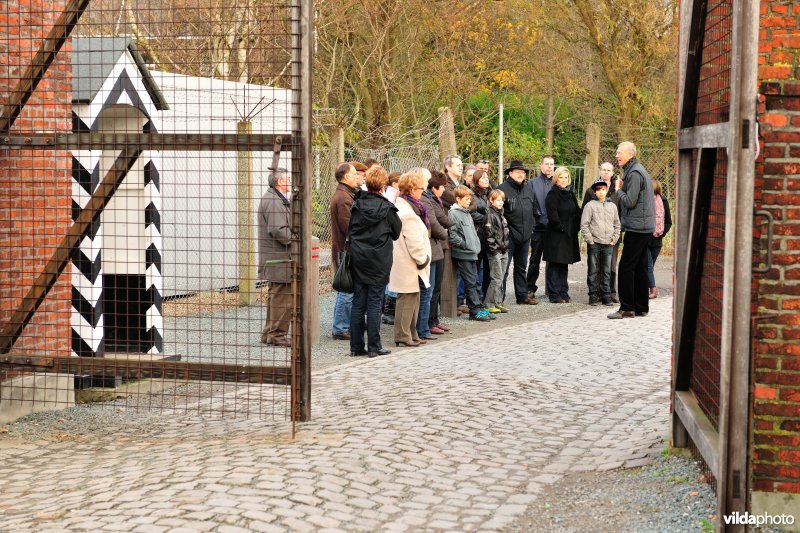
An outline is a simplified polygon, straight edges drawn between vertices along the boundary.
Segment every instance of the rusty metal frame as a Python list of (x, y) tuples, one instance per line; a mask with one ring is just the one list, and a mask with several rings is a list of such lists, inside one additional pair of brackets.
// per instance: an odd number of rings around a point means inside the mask
[[(14, 344), (69, 262), (70, 254), (89, 230), (92, 222), (98, 218), (142, 152), (146, 150), (223, 151), (273, 151), (273, 169), (277, 163), (281, 150), (291, 150), (293, 162), (303, 178), (298, 185), (301, 192), (310, 190), (311, 89), (312, 29), (313, 14), (311, 0), (292, 0), (292, 50), (293, 132), (289, 134), (160, 134), (156, 133), (114, 134), (42, 132), (10, 135), (11, 128), (78, 22), (91, 0), (70, 0), (22, 76), (0, 116), (0, 149), (43, 150), (122, 150), (115, 162), (55, 251), (0, 334), (0, 369), (33, 372), (49, 372), (131, 378), (163, 378), (285, 385), (291, 387), (291, 414), (294, 436), (294, 421), (309, 421), (311, 414), (311, 334), (295, 305), (291, 366), (285, 367), (195, 363), (145, 358), (107, 358), (22, 356), (10, 353)], [(309, 270), (310, 247), (304, 245), (302, 250), (294, 250), (301, 261), (295, 263), (295, 281), (295, 302), (302, 296), (301, 313), (310, 308), (312, 274)], [(310, 199), (303, 194), (293, 195), (292, 218), (294, 227), (299, 229), (302, 244), (311, 242)]]

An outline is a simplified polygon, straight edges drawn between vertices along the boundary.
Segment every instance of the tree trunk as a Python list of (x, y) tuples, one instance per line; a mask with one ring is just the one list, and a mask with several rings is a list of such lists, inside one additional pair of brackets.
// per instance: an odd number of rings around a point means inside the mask
[(548, 155), (552, 155), (553, 151), (554, 129), (554, 99), (552, 95), (548, 95), (546, 111), (547, 115), (546, 132), (546, 151)]

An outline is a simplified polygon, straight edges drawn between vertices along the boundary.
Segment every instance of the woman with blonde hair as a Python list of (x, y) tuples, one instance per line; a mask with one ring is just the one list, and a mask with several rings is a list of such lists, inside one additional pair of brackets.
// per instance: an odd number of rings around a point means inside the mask
[(545, 234), (543, 259), (547, 262), (547, 284), (550, 303), (570, 303), (571, 299), (568, 290), (568, 265), (580, 261), (580, 255), (578, 239), (581, 211), (578, 205), (577, 199), (571, 187), (571, 176), (569, 170), (565, 167), (559, 167), (555, 172), (552, 179), (553, 185), (545, 200), (548, 222)]
[(398, 183), (399, 195), (395, 201), (401, 223), (401, 233), (393, 248), (393, 262), (389, 282), (389, 290), (397, 293), (397, 300), (395, 312), (394, 337), (396, 345), (415, 347), (426, 342), (420, 339), (417, 330), (417, 320), (420, 302), (420, 286), (430, 287), (430, 276), (431, 246), (429, 238), (430, 224), (428, 211), (420, 199), (424, 189), (424, 177), (418, 172), (409, 172), (402, 175)]

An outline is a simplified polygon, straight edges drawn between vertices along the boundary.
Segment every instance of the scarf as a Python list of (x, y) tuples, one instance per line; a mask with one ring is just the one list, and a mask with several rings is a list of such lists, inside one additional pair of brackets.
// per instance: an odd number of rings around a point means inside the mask
[(409, 202), (412, 206), (416, 208), (419, 216), (425, 224), (426, 228), (430, 229), (430, 222), (428, 216), (427, 211), (424, 205), (418, 200), (414, 198), (410, 195), (406, 194), (399, 196)]
[(655, 209), (656, 219), (656, 228), (653, 234), (654, 237), (662, 237), (664, 233), (665, 220), (665, 215), (664, 202), (663, 198), (659, 195), (655, 195), (654, 198)]

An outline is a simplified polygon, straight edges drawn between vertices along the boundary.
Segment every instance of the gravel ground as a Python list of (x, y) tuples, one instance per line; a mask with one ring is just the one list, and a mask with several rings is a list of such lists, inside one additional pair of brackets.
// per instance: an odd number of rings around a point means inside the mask
[(549, 486), (526, 511), (525, 516), (505, 531), (510, 532), (558, 531), (565, 533), (599, 531), (681, 533), (691, 531), (712, 531), (716, 521), (716, 500), (710, 488), (701, 478), (702, 473), (697, 463), (686, 455), (675, 456), (664, 453), (647, 466), (633, 469), (573, 474), (568, 475), (554, 485)]

